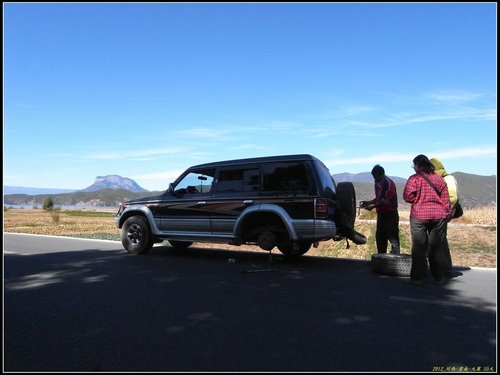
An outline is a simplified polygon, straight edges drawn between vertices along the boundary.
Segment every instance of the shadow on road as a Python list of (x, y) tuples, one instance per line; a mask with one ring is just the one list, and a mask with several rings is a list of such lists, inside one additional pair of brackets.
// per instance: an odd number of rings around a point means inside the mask
[[(291, 262), (280, 255), (273, 255), (271, 264), (267, 253), (194, 248), (179, 253), (168, 247), (154, 247), (148, 254), (140, 256), (128, 255), (122, 250), (101, 250), (97, 247), (82, 251), (55, 252), (36, 255), (4, 255), (4, 371), (272, 371), (329, 371), (341, 372), (364, 371), (415, 371), (496, 369), (496, 302), (478, 296), (464, 298), (463, 289), (474, 271), (466, 268), (455, 269), (455, 278), (442, 288), (431, 284), (416, 288), (408, 284), (408, 279), (378, 275), (372, 272), (369, 261), (304, 256)], [(269, 271), (246, 272), (257, 269)]]

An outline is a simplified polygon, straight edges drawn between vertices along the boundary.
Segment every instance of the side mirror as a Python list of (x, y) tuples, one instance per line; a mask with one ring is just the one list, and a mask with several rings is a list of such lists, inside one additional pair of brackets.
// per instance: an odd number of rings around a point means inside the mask
[(184, 188), (176, 190), (174, 190), (174, 188), (173, 183), (170, 183), (167, 192), (176, 197), (181, 197), (187, 193), (187, 190)]

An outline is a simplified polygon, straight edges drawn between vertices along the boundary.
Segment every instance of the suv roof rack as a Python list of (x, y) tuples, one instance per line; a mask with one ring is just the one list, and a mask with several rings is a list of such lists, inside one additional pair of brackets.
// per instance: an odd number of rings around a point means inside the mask
[(196, 165), (191, 167), (190, 169), (195, 168), (214, 167), (222, 165), (233, 165), (251, 163), (256, 163), (272, 161), (273, 162), (282, 161), (305, 160), (313, 160), (323, 163), (317, 158), (309, 154), (295, 154), (291, 155), (285, 155), (271, 156), (250, 158), (238, 159), (221, 161), (202, 164)]

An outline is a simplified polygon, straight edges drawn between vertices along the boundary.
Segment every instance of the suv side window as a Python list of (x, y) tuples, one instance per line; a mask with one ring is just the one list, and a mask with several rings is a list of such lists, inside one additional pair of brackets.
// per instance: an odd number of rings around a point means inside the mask
[(192, 171), (185, 175), (179, 183), (175, 186), (175, 191), (190, 194), (208, 194), (211, 190), (214, 178), (215, 173), (215, 169), (208, 169), (206, 170)]
[(247, 166), (228, 169), (220, 169), (215, 190), (216, 193), (252, 192), (260, 192), (259, 171), (258, 166)]
[(306, 162), (279, 162), (275, 163), (263, 163), (263, 181), (262, 192), (283, 192), (293, 194), (309, 194), (313, 189), (310, 172)]

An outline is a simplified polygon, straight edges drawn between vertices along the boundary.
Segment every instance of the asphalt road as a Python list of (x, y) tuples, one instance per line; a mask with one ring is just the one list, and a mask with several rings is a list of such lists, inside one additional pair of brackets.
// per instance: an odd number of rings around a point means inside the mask
[(454, 278), (444, 286), (427, 285), (420, 287), (409, 285), (408, 279), (379, 275), (372, 272), (369, 261), (362, 261), (305, 256), (294, 262), (286, 261), (277, 253), (268, 265), (268, 253), (240, 252), (212, 249), (190, 249), (180, 254), (167, 247), (154, 247), (148, 254), (140, 256), (128, 255), (117, 242), (4, 233), (4, 371), (69, 372), (95, 371), (241, 372), (341, 372), (368, 371), (398, 372), (465, 371), (496, 371), (496, 269), (456, 268)]

